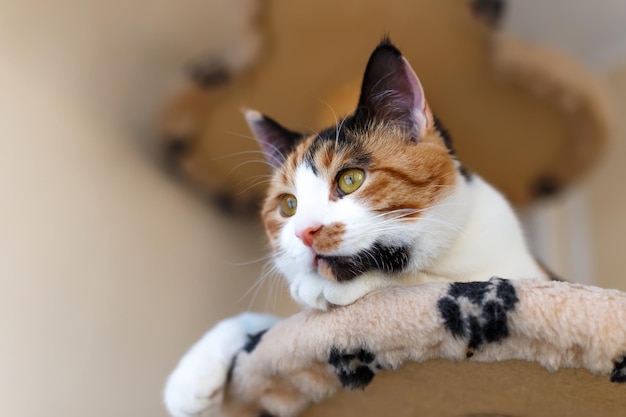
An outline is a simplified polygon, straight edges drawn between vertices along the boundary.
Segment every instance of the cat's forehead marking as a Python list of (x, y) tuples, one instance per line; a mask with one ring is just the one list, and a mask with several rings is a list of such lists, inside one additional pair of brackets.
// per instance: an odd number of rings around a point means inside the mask
[(328, 128), (317, 134), (311, 137), (302, 155), (302, 162), (308, 165), (317, 175), (320, 169), (325, 169), (334, 176), (338, 170), (353, 167), (367, 168), (371, 161), (371, 153), (367, 146), (363, 143), (363, 138), (356, 133), (348, 130), (344, 125), (340, 125)]

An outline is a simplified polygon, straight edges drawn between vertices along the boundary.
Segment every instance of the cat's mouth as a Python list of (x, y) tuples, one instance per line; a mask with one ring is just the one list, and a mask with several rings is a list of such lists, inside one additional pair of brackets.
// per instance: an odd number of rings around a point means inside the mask
[(331, 256), (316, 254), (313, 264), (320, 274), (326, 278), (332, 280), (339, 282), (343, 282), (351, 280), (369, 271), (379, 271), (388, 274), (401, 273), (408, 264), (410, 260), (410, 248), (407, 246), (396, 247), (392, 246), (386, 246), (376, 242), (371, 248), (359, 252), (354, 255), (346, 256)]

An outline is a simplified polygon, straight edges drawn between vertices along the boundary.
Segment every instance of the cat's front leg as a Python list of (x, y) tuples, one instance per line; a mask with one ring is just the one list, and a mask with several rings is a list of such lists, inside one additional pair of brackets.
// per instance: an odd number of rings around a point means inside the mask
[(219, 415), (230, 368), (235, 355), (254, 339), (254, 337), (275, 324), (279, 319), (271, 315), (251, 313), (243, 313), (237, 316), (226, 319), (220, 322), (209, 331), (185, 354), (169, 377), (165, 388), (164, 397), (165, 404), (170, 414), (174, 417), (205, 417)]

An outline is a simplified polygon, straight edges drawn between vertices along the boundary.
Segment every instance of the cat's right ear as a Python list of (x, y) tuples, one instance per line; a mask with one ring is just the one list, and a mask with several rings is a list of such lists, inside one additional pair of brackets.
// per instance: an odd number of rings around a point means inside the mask
[(283, 163), (287, 154), (291, 152), (297, 143), (303, 138), (302, 134), (287, 129), (272, 119), (255, 110), (244, 110), (244, 115), (250, 129), (259, 143), (267, 159), (273, 166), (277, 166)]

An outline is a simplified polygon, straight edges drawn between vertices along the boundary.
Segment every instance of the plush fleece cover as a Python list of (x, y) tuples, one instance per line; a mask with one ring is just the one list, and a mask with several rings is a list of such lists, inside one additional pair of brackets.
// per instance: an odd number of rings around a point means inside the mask
[(215, 410), (210, 415), (247, 416), (342, 415), (447, 416), (626, 416), (626, 293), (569, 283), (527, 280), (511, 281), (495, 278), (487, 282), (463, 283), (434, 283), (402, 288), (389, 288), (373, 292), (349, 306), (323, 311), (305, 311), (277, 323), (266, 331), (252, 335), (234, 359), (224, 402), (219, 411)]

